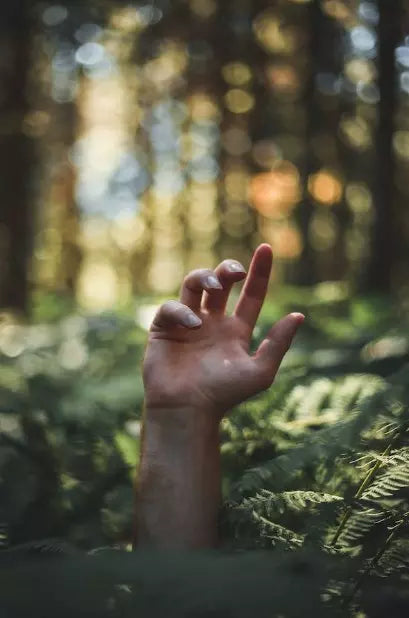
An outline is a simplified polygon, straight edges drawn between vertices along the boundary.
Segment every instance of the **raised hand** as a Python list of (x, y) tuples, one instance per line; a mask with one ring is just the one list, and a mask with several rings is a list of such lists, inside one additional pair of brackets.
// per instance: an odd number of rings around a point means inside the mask
[[(217, 520), (221, 494), (220, 471), (219, 422), (228, 409), (247, 398), (270, 386), (299, 325), (305, 317), (300, 314), (289, 314), (273, 326), (255, 354), (250, 354), (249, 347), (252, 333), (265, 298), (272, 264), (272, 249), (264, 243), (255, 251), (247, 277), (244, 268), (234, 260), (225, 260), (214, 270), (196, 270), (187, 275), (181, 289), (180, 302), (170, 301), (161, 306), (152, 324), (144, 362), (145, 410), (137, 491), (137, 506), (136, 527), (138, 544), (166, 548), (204, 548), (217, 545)], [(232, 316), (225, 315), (226, 305), (232, 285), (246, 278), (245, 284)]]
[[(251, 354), (249, 348), (252, 334), (265, 298), (272, 265), (272, 252), (269, 245), (262, 243), (255, 252), (247, 276), (244, 267), (235, 260), (224, 260), (215, 270), (201, 269), (190, 272), (184, 280), (180, 294), (180, 301), (170, 301), (161, 306), (152, 324), (144, 364), (144, 378), (147, 408), (202, 408), (219, 419), (228, 409), (271, 385), (283, 358), (290, 345), (298, 327), (305, 317), (301, 313), (288, 314), (273, 326), (255, 353)], [(226, 306), (232, 285), (246, 278), (239, 300), (232, 315), (226, 315)]]

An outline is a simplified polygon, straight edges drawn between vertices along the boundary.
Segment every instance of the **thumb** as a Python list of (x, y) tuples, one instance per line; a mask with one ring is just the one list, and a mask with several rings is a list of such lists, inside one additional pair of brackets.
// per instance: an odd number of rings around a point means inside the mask
[(271, 375), (272, 380), (279, 368), (284, 356), (290, 347), (294, 337), (299, 327), (304, 322), (305, 316), (300, 313), (291, 313), (280, 320), (272, 327), (267, 336), (261, 343), (255, 355), (255, 361), (259, 364), (261, 369), (268, 370)]

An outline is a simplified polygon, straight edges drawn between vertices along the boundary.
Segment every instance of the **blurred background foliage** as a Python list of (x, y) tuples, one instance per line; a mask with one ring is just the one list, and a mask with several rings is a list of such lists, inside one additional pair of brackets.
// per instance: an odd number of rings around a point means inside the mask
[(88, 0), (54, 3), (19, 0), (0, 6), (0, 468), (0, 541), (6, 549), (41, 539), (63, 539), (73, 547), (88, 549), (106, 545), (129, 549), (132, 537), (133, 491), (143, 400), (141, 365), (147, 329), (160, 301), (176, 294), (184, 273), (195, 267), (212, 267), (227, 256), (247, 264), (256, 245), (264, 240), (272, 245), (276, 260), (270, 293), (254, 336), (254, 345), (285, 311), (302, 310), (308, 317), (271, 391), (242, 405), (223, 423), (222, 436), (224, 506), (221, 521), (223, 543), (228, 548), (295, 548), (320, 546), (327, 560), (334, 555), (351, 558), (348, 590), (328, 584), (329, 598), (352, 597), (373, 574), (385, 578), (408, 567), (409, 461), (406, 430), (408, 421), (409, 187), (409, 2), (403, 0), (166, 0), (122, 2)]
[(311, 285), (325, 281), (344, 281), (353, 293), (378, 291), (407, 296), (409, 234), (406, 175), (409, 158), (407, 112), (409, 88), (408, 9), (407, 1), (343, 0), (242, 0), (222, 2), (211, 0), (159, 0), (130, 3), (99, 1), (52, 3), (18, 0), (1, 13), (1, 140), (0, 297), (2, 306), (29, 313), (38, 294), (58, 294), (91, 311), (129, 306), (137, 295), (175, 293), (185, 271), (200, 265), (214, 266), (221, 258), (232, 255), (247, 263), (255, 245), (262, 240), (272, 243), (276, 259), (275, 284)]

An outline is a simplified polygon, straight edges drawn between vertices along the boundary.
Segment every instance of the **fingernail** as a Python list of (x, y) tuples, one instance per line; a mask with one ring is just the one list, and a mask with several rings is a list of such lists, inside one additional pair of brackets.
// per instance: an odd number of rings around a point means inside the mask
[(211, 275), (206, 278), (206, 287), (213, 289), (223, 289), (223, 287), (217, 277)]
[(305, 320), (305, 315), (301, 313), (297, 312), (294, 312), (290, 315), (297, 319), (298, 322), (301, 323)]
[(232, 262), (228, 264), (228, 270), (231, 272), (239, 272), (244, 273), (246, 272), (243, 266), (237, 262)]
[(187, 326), (189, 328), (194, 328), (199, 326), (202, 324), (202, 320), (197, 316), (193, 314), (188, 314), (183, 317), (183, 324)]

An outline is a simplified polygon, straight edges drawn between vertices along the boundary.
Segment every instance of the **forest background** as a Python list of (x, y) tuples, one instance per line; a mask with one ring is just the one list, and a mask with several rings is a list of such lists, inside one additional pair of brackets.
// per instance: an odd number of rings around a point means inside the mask
[[(303, 599), (317, 615), (325, 615), (340, 602), (369, 615), (381, 615), (383, 599), (390, 609), (389, 589), (369, 586), (378, 576), (401, 587), (409, 560), (409, 452), (407, 447), (409, 259), (409, 3), (404, 0), (156, 0), (152, 2), (74, 1), (55, 3), (20, 0), (0, 6), (0, 517), (4, 565), (15, 554), (24, 565), (28, 554), (70, 553), (106, 546), (129, 550), (132, 536), (133, 484), (137, 459), (143, 393), (140, 371), (147, 328), (159, 303), (176, 294), (184, 273), (195, 267), (212, 267), (227, 256), (247, 263), (259, 242), (271, 243), (276, 260), (269, 296), (255, 334), (256, 341), (285, 310), (303, 310), (308, 318), (280, 373), (275, 390), (241, 406), (222, 426), (224, 508), (221, 525), (224, 547), (298, 550), (319, 546), (319, 557), (310, 557), (316, 582)], [(297, 617), (299, 601), (280, 582), (266, 605)], [(10, 615), (24, 601), (6, 578), (2, 592)], [(333, 557), (352, 560), (342, 576), (326, 570)], [(40, 615), (54, 611), (47, 591)], [(127, 572), (123, 561), (108, 581)], [(277, 552), (274, 565), (290, 560)], [(114, 596), (113, 612), (125, 601)], [(394, 587), (394, 599), (408, 607)], [(317, 593), (325, 588), (328, 604)]]

